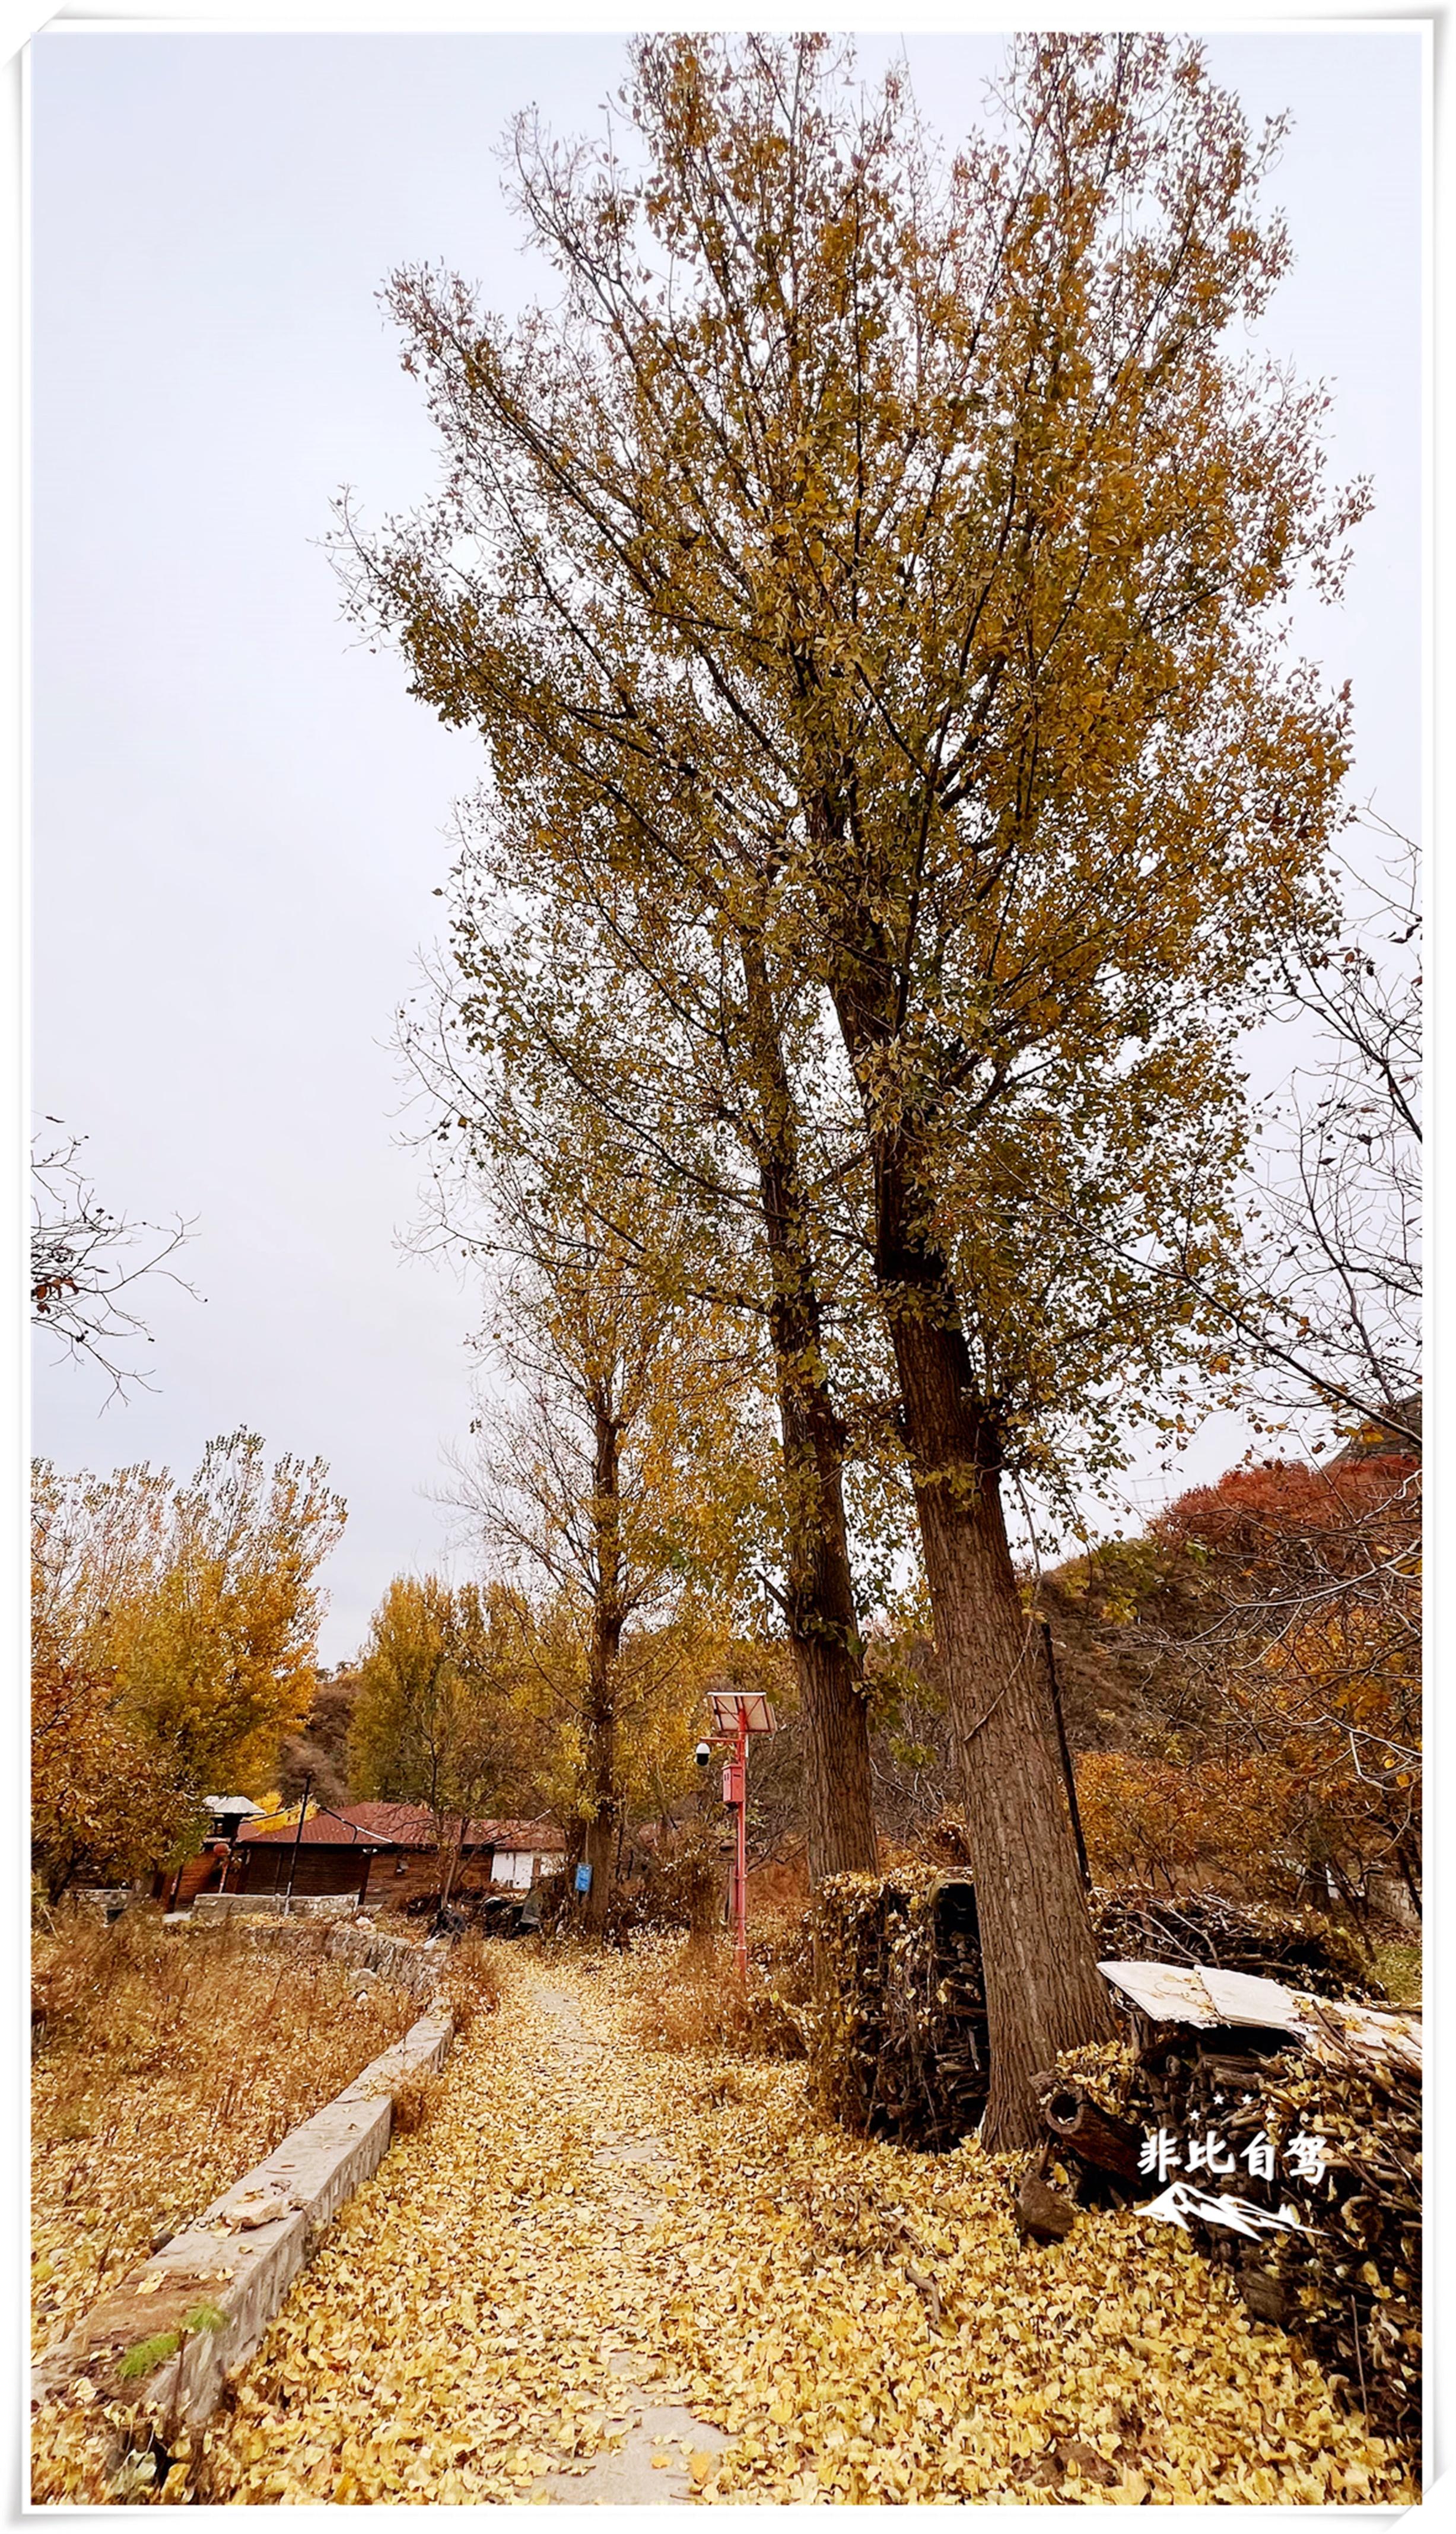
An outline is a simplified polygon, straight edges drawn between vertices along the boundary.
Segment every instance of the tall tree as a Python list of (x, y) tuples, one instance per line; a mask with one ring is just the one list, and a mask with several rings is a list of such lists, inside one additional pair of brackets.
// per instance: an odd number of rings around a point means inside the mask
[(422, 271), (397, 275), (390, 295), (451, 457), (442, 501), (369, 550), (364, 604), (405, 644), (418, 691), (448, 719), (485, 728), (501, 789), (529, 753), (566, 754), (656, 837), (692, 824), (697, 862), (825, 997), (869, 1157), (869, 1237), (894, 1362), (940, 1659), (963, 1755), (997, 2068), (984, 2135), (995, 2144), (1028, 2135), (1030, 2071), (1108, 2021), (1052, 1739), (1042, 1653), (1016, 1591), (1001, 1495), (1005, 1476), (1054, 1474), (1071, 1449), (1115, 1459), (1127, 1413), (1150, 1403), (1199, 1338), (1196, 1304), (1110, 1262), (1120, 1237), (1142, 1257), (1187, 1236), (1168, 1193), (1197, 1180), (1192, 1238), (1203, 1258), (1226, 1243), (1243, 1122), (1233, 1042), (1293, 930), (1306, 923), (1346, 755), (1345, 712), (1281, 653), (1282, 607), (1301, 570), (1332, 588), (1361, 497), (1323, 499), (1317, 435), (1322, 399), (1228, 355), (1225, 332), (1262, 309), (1288, 249), (1255, 201), (1267, 155), (1191, 48), (1151, 37), (1026, 39), (998, 99), (1002, 133), (940, 167), (924, 146), (897, 77), (867, 99), (822, 37), (646, 40), (635, 49), (632, 148), (555, 150), (527, 125), (517, 134), (518, 202), (563, 281), (558, 305), (513, 332), (482, 319), (461, 283)]
[[(682, 1295), (760, 1325), (766, 1339), (779, 1430), (778, 1538), (762, 1543), (798, 1676), (805, 1736), (808, 1849), (812, 1879), (876, 1864), (861, 1627), (846, 1507), (846, 1453), (861, 1476), (867, 1439), (845, 1424), (846, 1340), (864, 1354), (864, 1276), (848, 1274), (859, 1244), (825, 1240), (821, 1183), (842, 1179), (842, 1151), (811, 1150), (792, 1053), (805, 1047), (804, 993), (745, 914), (726, 933), (709, 919), (702, 896), (643, 843), (640, 824), (538, 761), (532, 781), (534, 815), (512, 818), (495, 799), (455, 874), (453, 960), (423, 1018), (406, 1018), (405, 1045), (463, 1155), (466, 1187), (492, 1175), (505, 1100), (516, 1136), (531, 1108), (558, 1109), (564, 1099), (598, 1118), (632, 1163), (610, 1221), (614, 1239), (659, 1282), (665, 1259), (650, 1252), (660, 1210), (638, 1206), (639, 1169), (696, 1227), (690, 1262), (679, 1234), (669, 1245)], [(442, 1196), (442, 1222), (459, 1230), (450, 1195)], [(646, 906), (634, 865), (657, 893)]]

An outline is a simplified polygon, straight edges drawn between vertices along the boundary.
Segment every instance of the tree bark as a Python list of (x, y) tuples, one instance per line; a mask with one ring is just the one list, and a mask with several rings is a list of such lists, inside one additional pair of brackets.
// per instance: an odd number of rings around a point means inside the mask
[(743, 941), (743, 961), (759, 1103), (758, 1187), (771, 1281), (768, 1320), (775, 1364), (786, 1507), (786, 1625), (801, 1696), (806, 1737), (806, 1833), (811, 1885), (841, 1871), (875, 1871), (878, 1865), (862, 1647), (850, 1563), (843, 1492), (843, 1429), (829, 1392), (823, 1359), (821, 1314), (803, 1190), (796, 1118), (767, 976), (758, 945), (750, 937)]
[[(1116, 2019), (1101, 1975), (1053, 1734), (1045, 1650), (1019, 1593), (1006, 1536), (1000, 1490), (1001, 1451), (995, 1417), (980, 1394), (948, 1270), (927, 1224), (932, 1156), (902, 1116), (886, 1127), (868, 1115), (875, 1184), (875, 1264), (898, 1371), (903, 1432), (917, 1505), (939, 1659), (960, 1750), (960, 1771), (982, 1943), (993, 2081), (979, 2136), (993, 2149), (1030, 2145), (1039, 2128), (1030, 2080), (1066, 2048), (1113, 2035)], [(852, 991), (835, 997), (855, 1072), (892, 1028), (868, 1028), (865, 1009)]]

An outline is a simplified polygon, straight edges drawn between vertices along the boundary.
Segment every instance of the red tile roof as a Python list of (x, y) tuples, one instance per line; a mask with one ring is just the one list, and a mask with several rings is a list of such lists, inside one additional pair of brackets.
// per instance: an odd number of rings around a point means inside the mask
[[(302, 1844), (383, 1847), (390, 1843), (387, 1837), (353, 1822), (348, 1815), (321, 1807), (306, 1820), (302, 1833)], [(241, 1842), (291, 1843), (299, 1838), (297, 1822), (275, 1824), (266, 1820), (243, 1824), (238, 1836)]]
[[(436, 1817), (424, 1805), (378, 1801), (337, 1808), (321, 1807), (304, 1823), (303, 1844), (433, 1849), (437, 1845)], [(547, 1821), (526, 1822), (485, 1820), (468, 1824), (464, 1842), (465, 1848), (529, 1849), (544, 1852), (565, 1849), (565, 1839), (558, 1826)], [(242, 1841), (292, 1842), (298, 1836), (296, 1822), (274, 1826), (265, 1822), (244, 1824), (239, 1836)]]

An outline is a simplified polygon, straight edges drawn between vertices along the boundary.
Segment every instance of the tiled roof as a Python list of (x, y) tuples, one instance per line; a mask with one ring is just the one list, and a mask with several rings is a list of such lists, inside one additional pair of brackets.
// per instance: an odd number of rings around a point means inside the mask
[[(354, 1823), (348, 1815), (320, 1807), (303, 1825), (302, 1843), (308, 1845), (349, 1845), (379, 1847), (390, 1844), (386, 1836)], [(297, 1822), (277, 1824), (265, 1820), (243, 1824), (238, 1836), (242, 1842), (291, 1843), (299, 1838)]]
[[(388, 1846), (432, 1850), (437, 1844), (436, 1819), (427, 1806), (376, 1800), (340, 1808), (320, 1807), (304, 1824), (303, 1844)], [(565, 1840), (559, 1828), (548, 1821), (525, 1822), (485, 1820), (468, 1824), (464, 1842), (465, 1848), (530, 1849), (541, 1852), (565, 1849)], [(239, 1836), (245, 1841), (292, 1842), (297, 1837), (297, 1824), (245, 1824)]]

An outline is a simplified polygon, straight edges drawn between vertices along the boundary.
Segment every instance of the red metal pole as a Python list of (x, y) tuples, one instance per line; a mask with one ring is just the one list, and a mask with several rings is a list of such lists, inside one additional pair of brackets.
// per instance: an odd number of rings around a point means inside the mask
[(736, 1959), (740, 1975), (746, 1982), (748, 1974), (747, 1916), (747, 1840), (746, 1837), (747, 1795), (746, 1768), (748, 1740), (746, 1708), (740, 1703), (737, 1713), (737, 1736), (736, 1755), (738, 1787), (735, 1932)]

